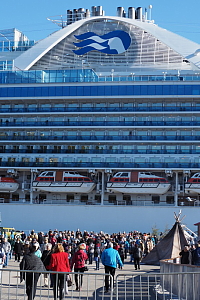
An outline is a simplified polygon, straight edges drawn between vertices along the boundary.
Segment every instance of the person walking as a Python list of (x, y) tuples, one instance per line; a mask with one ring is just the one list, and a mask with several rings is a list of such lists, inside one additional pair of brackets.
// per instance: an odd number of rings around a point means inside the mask
[[(85, 269), (85, 262), (88, 258), (88, 257), (84, 250), (85, 250), (86, 247), (84, 243), (78, 245), (78, 251), (74, 253), (74, 254), (71, 260), (71, 268), (72, 270), (74, 265), (74, 272), (79, 273), (77, 272), (84, 273)], [(76, 290), (79, 291), (80, 291), (83, 283), (83, 274), (82, 274), (78, 276), (78, 274), (75, 274), (75, 278)]]
[(15, 243), (14, 247), (13, 251), (14, 249), (15, 257), (15, 261), (16, 261), (20, 262), (20, 258), (22, 254), (23, 250), (23, 245), (19, 237), (18, 237)]
[(2, 246), (4, 250), (5, 254), (5, 258), (3, 266), (4, 268), (8, 266), (8, 263), (11, 249), (11, 245), (8, 241), (6, 237), (4, 238), (2, 238)]
[[(42, 255), (41, 259), (47, 271), (49, 271), (49, 265), (51, 260), (52, 248), (52, 244), (50, 243), (47, 244), (46, 243), (42, 254)], [(44, 273), (44, 287), (48, 287), (49, 285), (49, 275), (48, 273)], [(51, 281), (50, 286), (54, 287), (53, 286), (52, 273), (51, 275), (50, 273), (50, 283)]]
[(133, 250), (133, 256), (134, 260), (135, 270), (140, 269), (140, 261), (142, 257), (142, 251), (138, 244), (135, 244), (135, 246)]
[[(59, 243), (54, 246), (53, 252), (51, 255), (50, 265), (49, 265), (48, 269), (53, 271), (60, 272), (71, 272), (69, 263), (68, 254), (69, 253), (64, 252), (64, 249), (61, 243)], [(65, 295), (64, 291), (64, 287), (68, 288), (65, 286), (67, 279), (65, 274), (60, 273), (58, 274), (53, 274), (53, 286), (54, 300), (56, 300), (58, 296), (58, 289), (59, 291), (59, 298), (60, 300), (64, 299), (64, 295)], [(68, 293), (68, 291), (66, 288), (66, 293)]]
[(109, 285), (109, 275), (105, 276), (105, 291), (106, 293), (109, 291), (109, 287), (110, 287), (112, 288), (114, 284), (114, 279), (115, 271), (117, 267), (117, 264), (119, 264), (121, 268), (123, 267), (123, 263), (122, 262), (119, 254), (117, 250), (113, 249), (113, 243), (109, 242), (106, 249), (102, 252), (101, 259), (103, 265), (104, 265), (106, 274), (111, 274), (112, 276), (112, 282), (110, 282), (110, 286)]
[(193, 263), (195, 265), (200, 266), (200, 241), (199, 239), (197, 246), (195, 250), (194, 249), (192, 253)]
[(41, 273), (46, 270), (40, 258), (39, 258), (35, 255), (36, 249), (36, 247), (32, 245), (30, 248), (30, 253), (29, 253), (25, 255), (24, 256), (20, 264), (20, 270), (31, 270), (38, 271), (38, 273), (28, 272), (21, 272), (20, 274), (21, 282), (22, 282), (24, 278), (26, 285), (26, 293), (28, 297), (28, 300), (32, 300), (35, 298), (37, 285), (38, 280)]

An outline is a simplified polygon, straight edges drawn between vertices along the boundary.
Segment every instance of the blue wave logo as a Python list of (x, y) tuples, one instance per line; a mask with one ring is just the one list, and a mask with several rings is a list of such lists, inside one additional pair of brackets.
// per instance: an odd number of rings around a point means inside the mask
[(78, 43), (74, 43), (74, 45), (81, 49), (75, 50), (73, 50), (74, 53), (78, 55), (82, 55), (94, 50), (104, 53), (109, 54), (120, 54), (126, 51), (129, 47), (131, 43), (131, 39), (130, 35), (126, 32), (120, 30), (116, 30), (108, 33), (101, 36), (98, 35), (93, 32), (89, 32), (79, 35), (75, 35), (75, 38), (80, 40), (82, 41)]

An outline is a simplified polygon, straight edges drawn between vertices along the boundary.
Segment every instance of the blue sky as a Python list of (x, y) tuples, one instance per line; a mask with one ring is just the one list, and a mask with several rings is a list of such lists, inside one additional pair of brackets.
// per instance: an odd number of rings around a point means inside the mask
[(32, 1), (28, 0), (8, 0), (3, 2), (2, 0), (0, 12), (0, 29), (17, 28), (25, 34), (32, 40), (39, 40), (44, 38), (51, 33), (57, 30), (58, 26), (45, 19), (48, 17), (61, 15), (65, 14), (67, 9), (73, 9), (82, 7), (91, 9), (92, 6), (97, 6), (102, 5), (107, 15), (116, 16), (117, 6), (123, 6), (126, 12), (129, 6), (147, 8), (150, 4), (153, 6), (152, 11), (152, 17), (159, 26), (192, 40), (200, 44), (200, 0), (169, 0), (165, 1), (161, 0), (125, 1), (110, 1), (102, 0), (99, 2), (91, 1), (84, 1), (84, 6), (82, 1), (74, 0), (68, 3), (66, 0), (47, 0), (49, 1), (41, 0), (36, 0)]

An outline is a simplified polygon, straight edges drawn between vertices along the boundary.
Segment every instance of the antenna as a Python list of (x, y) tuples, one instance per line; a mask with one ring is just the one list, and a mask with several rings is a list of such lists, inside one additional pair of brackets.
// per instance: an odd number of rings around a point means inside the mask
[(152, 17), (151, 16), (152, 7), (154, 6), (150, 5), (149, 6), (149, 19), (150, 21)]

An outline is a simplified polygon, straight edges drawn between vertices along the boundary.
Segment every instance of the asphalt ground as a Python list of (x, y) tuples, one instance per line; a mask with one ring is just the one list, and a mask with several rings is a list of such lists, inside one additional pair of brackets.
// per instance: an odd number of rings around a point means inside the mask
[[(105, 293), (104, 282), (105, 279), (104, 274), (104, 267), (100, 262), (100, 269), (95, 271), (95, 261), (92, 265), (87, 264), (88, 268), (88, 271), (84, 273), (81, 291), (76, 291), (74, 280), (74, 275), (72, 275), (72, 279), (73, 285), (68, 288), (68, 295), (66, 294), (64, 299), (85, 299), (89, 300), (112, 299), (124, 299), (145, 300), (154, 299), (152, 292), (152, 288), (155, 283), (154, 279), (149, 277), (149, 273), (159, 273), (160, 269), (160, 266), (145, 265), (141, 264), (140, 270), (135, 270), (134, 264), (130, 262), (129, 256), (125, 261), (122, 269), (116, 269), (114, 289), (109, 291), (108, 293)], [(20, 282), (19, 263), (12, 258), (9, 262), (8, 267), (2, 269), (0, 291), (0, 300), (6, 300), (10, 299), (21, 300), (27, 299), (26, 293), (25, 282)], [(35, 300), (48, 299), (53, 299), (53, 289), (49, 287), (44, 287), (44, 277), (42, 273), (38, 282)]]

